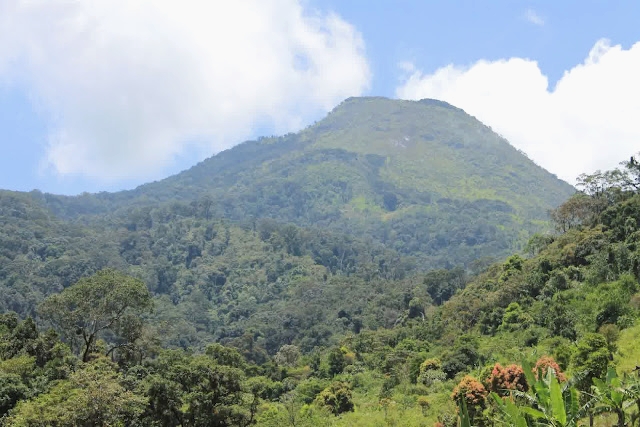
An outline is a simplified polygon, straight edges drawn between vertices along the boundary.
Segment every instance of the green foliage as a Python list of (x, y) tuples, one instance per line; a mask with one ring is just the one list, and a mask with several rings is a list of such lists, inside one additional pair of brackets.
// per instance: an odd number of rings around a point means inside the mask
[(612, 413), (616, 415), (618, 419), (617, 426), (625, 426), (627, 415), (625, 409), (631, 404), (640, 397), (634, 390), (626, 389), (623, 385), (621, 378), (619, 378), (614, 368), (610, 367), (607, 371), (605, 379), (593, 378), (593, 385), (592, 390), (597, 403), (592, 412), (596, 414), (607, 413)]
[(480, 355), (478, 351), (478, 345), (477, 338), (471, 335), (461, 335), (456, 341), (452, 349), (444, 354), (442, 358), (442, 369), (448, 378), (453, 378), (457, 373), (467, 371), (473, 368), (480, 360)]
[(69, 379), (58, 383), (48, 391), (31, 400), (19, 402), (7, 420), (7, 425), (16, 427), (29, 426), (60, 426), (97, 425), (122, 425), (133, 426), (140, 425), (139, 420), (146, 402), (144, 398), (124, 389), (121, 383), (121, 378), (107, 360), (100, 358), (86, 365), (72, 374)]
[[(568, 188), (543, 174), (447, 104), (350, 100), (321, 122), (297, 135), (240, 145), (176, 177), (129, 192), (64, 198), (40, 194), (0, 193), (0, 410), (6, 425), (292, 426), (455, 425), (457, 405), (461, 425), (577, 426), (580, 417), (592, 416), (596, 426), (612, 423), (638, 425), (638, 380), (628, 376), (640, 355), (636, 322), (640, 308), (640, 197), (635, 186), (639, 168), (584, 178), (585, 190), (555, 211), (558, 234), (539, 234), (529, 241), (527, 258), (517, 253), (489, 266), (485, 258), (472, 267), (470, 260), (481, 255), (501, 257), (546, 225), (540, 220)], [(462, 123), (458, 139), (447, 139), (429, 127), (407, 130), (395, 114), (419, 113)], [(464, 135), (474, 129), (506, 159), (487, 173), (477, 143)], [(427, 151), (443, 164), (418, 167), (414, 161)], [(478, 184), (465, 178), (472, 152), (476, 156)], [(374, 135), (363, 131), (360, 122), (376, 119)], [(536, 370), (511, 364), (515, 360), (536, 361)], [(30, 317), (43, 299), (38, 324)], [(434, 171), (451, 180), (446, 187)]]
[(19, 375), (7, 373), (3, 370), (0, 374), (0, 417), (4, 416), (11, 409), (15, 406), (18, 401), (24, 399), (30, 395), (30, 390), (28, 384), (25, 384)]
[(549, 234), (545, 234), (537, 233), (532, 235), (524, 248), (525, 252), (532, 256), (538, 255), (541, 251), (545, 249), (554, 241), (554, 237)]
[(347, 364), (345, 353), (342, 348), (336, 347), (329, 352), (327, 361), (328, 365), (328, 372), (330, 376), (334, 376), (339, 374), (343, 371)]
[(336, 415), (349, 411), (353, 411), (354, 407), (352, 400), (352, 394), (347, 384), (340, 382), (334, 382), (317, 396), (316, 401), (317, 405), (328, 407), (333, 414)]
[(308, 404), (312, 403), (318, 394), (328, 386), (328, 381), (318, 378), (309, 378), (299, 383), (296, 388), (296, 392), (299, 398), (303, 403)]
[(466, 284), (466, 274), (464, 269), (458, 267), (450, 270), (435, 270), (431, 271), (426, 274), (423, 282), (427, 291), (435, 304), (440, 305), (451, 298), (457, 290), (464, 288)]
[(278, 351), (275, 356), (274, 359), (275, 362), (281, 365), (290, 367), (295, 366), (297, 362), (300, 357), (300, 351), (298, 347), (293, 345), (283, 345)]
[(237, 349), (225, 347), (219, 344), (215, 343), (207, 346), (204, 353), (220, 365), (236, 368), (244, 368), (246, 365), (246, 361)]
[(502, 320), (502, 323), (499, 329), (509, 331), (513, 331), (526, 328), (532, 324), (533, 320), (531, 316), (524, 312), (524, 311), (517, 302), (509, 304), (505, 310)]
[(40, 313), (61, 331), (64, 336), (81, 355), (84, 362), (88, 361), (91, 353), (95, 348), (98, 338), (112, 338), (113, 343), (107, 352), (109, 356), (115, 349), (133, 345), (142, 334), (142, 324), (140, 315), (153, 309), (151, 296), (143, 282), (112, 270), (103, 270), (90, 277), (82, 279), (76, 284), (55, 295), (50, 296), (40, 307)]
[(583, 373), (583, 378), (578, 385), (583, 390), (589, 390), (593, 379), (600, 379), (605, 377), (611, 357), (608, 345), (606, 339), (602, 334), (590, 333), (584, 336), (577, 344), (576, 352), (573, 354), (572, 365), (575, 371)]

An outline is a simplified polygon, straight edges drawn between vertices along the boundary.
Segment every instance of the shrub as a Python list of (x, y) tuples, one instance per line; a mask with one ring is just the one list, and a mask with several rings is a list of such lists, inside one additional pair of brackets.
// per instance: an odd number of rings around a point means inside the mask
[(471, 376), (466, 375), (454, 389), (451, 398), (460, 406), (461, 402), (464, 401), (466, 405), (471, 420), (475, 420), (481, 417), (483, 412), (486, 407), (486, 398), (488, 393), (484, 385)]
[(430, 403), (427, 397), (425, 396), (418, 396), (417, 400), (417, 404), (420, 406), (423, 416), (427, 416), (427, 412), (430, 407)]
[(538, 372), (541, 372), (543, 376), (547, 373), (548, 369), (551, 368), (555, 371), (556, 377), (559, 382), (566, 382), (567, 378), (560, 368), (560, 367), (553, 357), (549, 356), (543, 356), (537, 361), (533, 369), (534, 374), (537, 380), (538, 378)]
[(496, 393), (500, 395), (506, 395), (510, 390), (515, 390), (524, 392), (528, 390), (528, 386), (525, 374), (521, 366), (513, 364), (503, 368), (499, 363), (496, 363), (490, 375), (486, 380), (488, 390)]
[(429, 386), (436, 382), (446, 380), (446, 374), (442, 370), (442, 364), (439, 359), (426, 359), (421, 363), (420, 368), (419, 374), (417, 382), (423, 384), (428, 387)]
[(439, 359), (425, 359), (420, 366), (420, 374), (424, 373), (425, 371), (432, 370), (439, 370), (442, 368), (442, 364)]
[(346, 383), (340, 382), (334, 382), (317, 396), (316, 403), (320, 406), (326, 407), (335, 415), (336, 415), (346, 412), (353, 411), (354, 407), (352, 400), (352, 394), (350, 389)]

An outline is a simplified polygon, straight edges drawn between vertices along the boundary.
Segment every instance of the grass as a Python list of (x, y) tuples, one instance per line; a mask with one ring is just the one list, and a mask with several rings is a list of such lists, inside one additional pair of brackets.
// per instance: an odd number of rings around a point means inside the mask
[(618, 342), (618, 350), (614, 358), (614, 361), (620, 374), (627, 373), (631, 373), (640, 363), (640, 324), (635, 324), (635, 325), (622, 331), (620, 334)]

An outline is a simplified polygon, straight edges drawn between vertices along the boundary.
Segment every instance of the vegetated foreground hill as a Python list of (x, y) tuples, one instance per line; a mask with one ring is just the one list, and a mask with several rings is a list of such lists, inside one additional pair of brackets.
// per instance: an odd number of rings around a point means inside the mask
[[(310, 299), (326, 303), (303, 307), (312, 312), (367, 298), (361, 282), (388, 288), (382, 300), (362, 303), (360, 312), (345, 306), (329, 326), (340, 335), (309, 352), (302, 348), (324, 333), (310, 325), (310, 335), (279, 347), (273, 356), (265, 354), (255, 329), (224, 346), (210, 343), (203, 351), (161, 348), (159, 340), (167, 322), (147, 317), (152, 296), (144, 282), (112, 270), (101, 271), (46, 299), (39, 311), (58, 331), (39, 330), (35, 322), (10, 313), (0, 314), (0, 416), (5, 426), (49, 425), (218, 426), (440, 426), (640, 426), (640, 380), (635, 372), (640, 356), (640, 164), (635, 156), (619, 170), (582, 177), (583, 189), (552, 212), (556, 234), (537, 234), (527, 243), (528, 258), (515, 254), (473, 278), (465, 288), (461, 270), (441, 270), (402, 280), (394, 276), (402, 271), (372, 269), (352, 254), (339, 258), (333, 275), (329, 266), (319, 267), (328, 244), (352, 248), (366, 259), (379, 256), (378, 266), (396, 262), (369, 241), (363, 248), (358, 241), (264, 221), (254, 231), (186, 215), (189, 204), (151, 210), (152, 224), (126, 221), (120, 225), (140, 233), (135, 239), (148, 240), (145, 245), (110, 243), (112, 226), (87, 232), (59, 224), (24, 194), (0, 193), (3, 227), (15, 232), (31, 221), (40, 226), (20, 237), (45, 241), (47, 247), (29, 244), (15, 258), (15, 267), (32, 272), (50, 251), (76, 256), (72, 250), (86, 250), (82, 242), (98, 236), (112, 249), (119, 247), (132, 272), (144, 275), (145, 251), (160, 251), (172, 241), (177, 248), (189, 242), (171, 234), (202, 236), (212, 257), (197, 256), (197, 248), (165, 252), (169, 262), (176, 256), (190, 268), (178, 272), (182, 291), (192, 291), (192, 308), (207, 302), (206, 286), (196, 281), (197, 271), (212, 268), (211, 294), (221, 299), (209, 309), (213, 310), (233, 299), (244, 302), (242, 310), (233, 310), (232, 318), (246, 318), (255, 297), (283, 293), (299, 295), (299, 305)], [(237, 285), (239, 278), (220, 279), (225, 263), (246, 280), (253, 280), (249, 272), (262, 262), (267, 263), (267, 282), (262, 286)], [(359, 323), (391, 317), (396, 320), (374, 330)], [(282, 331), (297, 331), (297, 316), (284, 317)], [(272, 318), (287, 313), (258, 313), (268, 328), (279, 323)], [(24, 248), (20, 240), (2, 235), (3, 247)], [(152, 290), (175, 282), (159, 274)], [(183, 315), (207, 318), (207, 311), (186, 309)], [(66, 243), (51, 236), (63, 232), (71, 237)], [(15, 252), (6, 249), (1, 256), (12, 257)], [(405, 309), (394, 313), (394, 302)]]
[(72, 197), (45, 196), (46, 203), (55, 213), (67, 218), (107, 213), (166, 202), (184, 201), (199, 204), (209, 217), (245, 221), (268, 218), (299, 225), (320, 227), (350, 234), (369, 236), (402, 254), (418, 256), (425, 268), (465, 264), (483, 256), (503, 257), (519, 246), (532, 232), (540, 230), (547, 219), (547, 211), (557, 206), (574, 192), (573, 188), (535, 164), (489, 128), (457, 108), (437, 100), (404, 101), (381, 98), (351, 98), (342, 103), (323, 120), (296, 134), (243, 143), (206, 160), (186, 171), (167, 179), (142, 186), (132, 191)]

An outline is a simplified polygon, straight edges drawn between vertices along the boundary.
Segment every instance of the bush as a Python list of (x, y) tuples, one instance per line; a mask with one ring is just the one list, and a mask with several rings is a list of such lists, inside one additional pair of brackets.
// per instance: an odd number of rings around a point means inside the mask
[(467, 371), (475, 366), (480, 360), (480, 355), (477, 350), (478, 345), (477, 338), (469, 335), (462, 335), (457, 340), (452, 350), (448, 352), (443, 356), (442, 365), (442, 370), (450, 379), (454, 378), (457, 373)]
[(471, 376), (466, 375), (454, 389), (451, 397), (459, 406), (462, 401), (465, 402), (469, 415), (472, 420), (478, 419), (486, 408), (486, 398), (488, 393), (484, 385)]
[(417, 400), (416, 401), (419, 406), (421, 409), (422, 414), (426, 417), (428, 411), (430, 407), (430, 403), (428, 398), (425, 396), (418, 396)]
[(513, 364), (503, 368), (499, 363), (496, 363), (490, 375), (486, 380), (488, 390), (496, 393), (500, 395), (507, 395), (510, 391), (515, 390), (524, 392), (528, 390), (528, 386), (525, 374), (521, 366)]
[(538, 378), (539, 371), (544, 377), (550, 368), (555, 371), (555, 375), (559, 382), (563, 382), (567, 380), (566, 375), (562, 371), (560, 367), (553, 357), (549, 356), (542, 356), (536, 363), (533, 369), (534, 374), (537, 380)]
[(354, 407), (352, 400), (352, 394), (350, 389), (346, 383), (340, 382), (334, 382), (320, 393), (315, 400), (318, 405), (328, 408), (334, 415), (337, 415), (346, 412), (353, 411)]
[(299, 398), (306, 404), (312, 403), (319, 393), (327, 387), (327, 381), (316, 378), (310, 378), (300, 382), (296, 388), (296, 392)]

